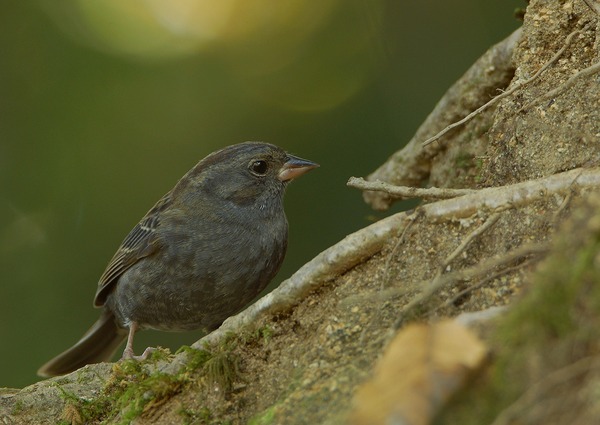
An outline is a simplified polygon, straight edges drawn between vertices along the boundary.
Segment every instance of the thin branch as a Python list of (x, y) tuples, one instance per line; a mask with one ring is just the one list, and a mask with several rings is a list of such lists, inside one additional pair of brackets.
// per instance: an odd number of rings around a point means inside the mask
[(438, 276), (434, 280), (427, 284), (423, 292), (421, 293), (405, 306), (394, 327), (399, 328), (408, 314), (418, 307), (426, 303), (437, 291), (446, 286), (457, 281), (471, 280), (479, 276), (484, 275), (496, 268), (512, 262), (529, 255), (541, 255), (549, 251), (549, 245), (536, 243), (522, 246), (501, 256), (485, 260), (475, 266), (457, 271)]
[(442, 286), (458, 281), (472, 280), (477, 277), (488, 273), (495, 268), (503, 266), (526, 256), (535, 255), (541, 255), (546, 253), (550, 248), (548, 244), (538, 243), (532, 243), (517, 248), (499, 256), (488, 259), (479, 264), (472, 267), (443, 275), (440, 284)]
[(586, 4), (592, 11), (598, 15), (600, 15), (600, 3), (595, 2), (595, 4), (593, 0), (583, 0)]
[(519, 270), (533, 263), (535, 259), (529, 259), (517, 265), (500, 270), (485, 278), (473, 285), (472, 285), (456, 294), (455, 296), (450, 299), (446, 301), (440, 306), (436, 310), (443, 308), (448, 307), (454, 304), (458, 300), (462, 297), (471, 292), (493, 281), (499, 277), (506, 275), (514, 271)]
[(564, 193), (571, 190), (600, 187), (600, 168), (580, 168), (561, 173), (555, 174), (547, 177), (511, 185), (482, 189), (473, 194), (428, 204), (422, 207), (427, 217), (438, 220), (469, 217), (481, 210), (500, 211), (508, 208), (517, 207), (543, 199), (547, 196), (557, 193)]
[[(513, 61), (513, 55), (522, 33), (522, 28), (518, 28), (509, 36), (486, 51), (444, 94), (430, 113), (419, 127), (406, 145), (395, 153), (368, 176), (367, 180), (380, 180), (399, 185), (419, 187), (428, 180), (432, 166), (432, 160), (439, 152), (441, 145), (432, 144), (426, 149), (422, 148), (421, 141), (443, 129), (447, 125), (461, 118), (470, 112), (488, 101), (491, 93), (495, 93), (500, 89), (506, 89), (509, 85), (514, 76), (515, 68)], [(365, 201), (377, 210), (387, 210), (392, 202), (388, 196), (380, 192), (367, 191), (362, 194)], [(472, 84), (475, 80), (479, 84)]]
[(494, 306), (488, 308), (484, 310), (464, 312), (458, 315), (455, 319), (458, 323), (464, 326), (469, 327), (474, 327), (481, 324), (488, 322), (493, 319), (497, 317), (501, 314), (507, 311), (507, 306)]
[[(204, 344), (218, 341), (228, 333), (237, 331), (257, 321), (261, 316), (286, 310), (299, 302), (310, 292), (318, 288), (379, 252), (384, 246), (386, 241), (411, 219), (409, 214), (402, 212), (383, 219), (350, 235), (321, 253), (301, 268), (277, 288), (237, 315), (226, 320), (221, 327), (194, 344), (195, 348), (202, 348)], [(436, 202), (420, 207), (420, 211), (426, 220), (437, 221), (471, 216), (479, 211), (500, 211), (510, 208), (517, 208), (556, 194), (571, 190), (590, 188), (600, 188), (600, 168), (580, 168), (547, 177), (506, 186), (478, 190), (478, 192), (456, 198)], [(442, 276), (440, 284), (445, 284), (453, 279), (479, 276), (482, 268), (492, 267), (485, 261), (473, 270), (463, 270), (460, 274), (448, 273)], [(500, 259), (494, 259), (493, 268), (516, 259), (508, 253)], [(537, 252), (534, 247), (526, 253), (519, 252), (513, 253), (521, 256)], [(173, 374), (177, 371), (177, 362), (173, 362)]]
[(480, 236), (497, 222), (500, 217), (500, 213), (495, 213), (490, 216), (484, 223), (468, 235), (461, 243), (446, 259), (440, 268), (442, 272), (449, 266), (451, 262), (459, 256), (474, 240)]
[(543, 65), (532, 77), (522, 82), (517, 82), (512, 88), (493, 98), (488, 102), (475, 110), (462, 119), (449, 125), (441, 131), (432, 137), (429, 138), (422, 143), (422, 146), (426, 146), (436, 141), (451, 130), (469, 121), (487, 109), (495, 104), (500, 100), (511, 95), (516, 91), (524, 87), (539, 78), (540, 75), (559, 59), (570, 44), (573, 38), (588, 28), (589, 24), (581, 30), (576, 30), (572, 32), (567, 36), (563, 45), (550, 60)]
[(443, 273), (451, 262), (459, 256), (469, 245), (497, 222), (501, 215), (497, 213), (491, 216), (480, 226), (464, 238), (460, 245), (448, 256), (442, 264), (439, 271), (431, 282), (427, 285), (423, 291), (406, 305), (394, 327), (398, 328), (404, 319), (412, 310), (421, 305), (442, 287), (445, 281), (443, 278)]
[(552, 221), (555, 226), (558, 221), (559, 217), (569, 204), (571, 200), (573, 195), (573, 191), (569, 191), (566, 195), (556, 211), (553, 213), (553, 217)]
[(469, 217), (481, 210), (498, 211), (512, 207), (517, 207), (541, 199), (549, 194), (560, 193), (571, 190), (600, 186), (600, 168), (579, 168), (562, 173), (555, 174), (541, 179), (531, 180), (513, 185), (495, 187), (476, 190), (465, 189), (412, 188), (375, 183), (372, 187), (371, 183), (359, 178), (351, 177), (347, 185), (367, 190), (383, 190), (404, 195), (412, 194), (431, 199), (433, 195), (446, 194), (446, 199), (423, 206), (421, 210), (428, 216), (436, 220)]
[(572, 76), (564, 83), (560, 85), (554, 89), (534, 99), (522, 107), (519, 111), (520, 112), (527, 109), (534, 105), (542, 102), (545, 100), (553, 99), (566, 90), (574, 85), (579, 79), (593, 75), (596, 73), (600, 72), (600, 62), (583, 69)]
[(401, 234), (396, 243), (394, 247), (386, 260), (385, 269), (385, 275), (382, 281), (382, 288), (386, 288), (389, 287), (390, 279), (391, 281), (390, 275), (390, 271), (391, 267), (390, 266), (392, 259), (396, 256), (396, 252), (403, 243), (405, 239), (405, 235), (415, 222), (415, 217), (411, 215), (411, 219), (408, 222), (404, 227)]
[(420, 188), (404, 186), (397, 186), (377, 180), (368, 182), (362, 178), (350, 177), (347, 183), (348, 187), (356, 188), (362, 190), (383, 192), (394, 198), (401, 199), (421, 198), (425, 200), (434, 200), (449, 199), (468, 194), (476, 193), (476, 190), (470, 189), (460, 189), (438, 188), (433, 187), (429, 188)]

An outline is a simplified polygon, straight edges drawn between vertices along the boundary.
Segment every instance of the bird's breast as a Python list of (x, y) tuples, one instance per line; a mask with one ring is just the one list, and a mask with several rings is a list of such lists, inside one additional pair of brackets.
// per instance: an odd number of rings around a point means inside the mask
[(213, 329), (228, 317), (236, 313), (256, 297), (274, 277), (283, 262), (287, 246), (287, 222), (283, 216), (275, 220), (263, 221), (261, 226), (250, 223), (245, 224), (231, 220), (227, 222), (219, 221), (195, 223), (183, 223), (179, 226), (171, 226), (160, 234), (160, 248), (157, 253), (141, 260), (121, 277), (115, 289), (118, 296), (111, 298), (121, 300), (119, 305), (112, 304), (122, 322), (135, 321), (143, 327), (165, 330)]

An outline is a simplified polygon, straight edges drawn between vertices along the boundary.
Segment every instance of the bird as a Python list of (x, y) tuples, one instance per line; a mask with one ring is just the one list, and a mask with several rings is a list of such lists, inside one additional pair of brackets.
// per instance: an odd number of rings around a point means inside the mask
[(76, 344), (44, 364), (38, 371), (38, 375), (45, 377), (64, 375), (88, 364), (109, 361), (126, 338), (122, 359), (144, 359), (150, 349), (140, 356), (134, 355), (133, 338), (138, 330), (184, 331), (199, 329), (209, 332), (219, 327), (225, 319), (241, 310), (264, 289), (280, 269), (287, 249), (288, 224), (283, 205), (284, 192), (289, 182), (320, 166), (314, 162), (289, 154), (281, 148), (265, 142), (245, 142), (226, 147), (210, 154), (200, 161), (178, 181), (176, 185), (155, 204), (124, 239), (100, 278), (93, 305), (102, 309), (100, 317)]

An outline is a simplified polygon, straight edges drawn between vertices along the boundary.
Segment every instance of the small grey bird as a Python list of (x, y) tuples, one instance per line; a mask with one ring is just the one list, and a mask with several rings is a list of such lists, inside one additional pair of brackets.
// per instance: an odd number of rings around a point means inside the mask
[(290, 181), (317, 167), (316, 163), (293, 156), (276, 146), (260, 142), (247, 142), (224, 148), (205, 157), (181, 179), (174, 188), (159, 200), (125, 238), (100, 279), (93, 306), (103, 309), (100, 318), (75, 345), (48, 362), (38, 370), (38, 374), (45, 377), (66, 374), (85, 365), (109, 360), (126, 337), (127, 343), (122, 358), (134, 358), (133, 338), (136, 331), (142, 329), (173, 331), (203, 329), (207, 332), (216, 328), (228, 317), (238, 312), (263, 290), (279, 270), (287, 249), (288, 224), (283, 207), (284, 190)]

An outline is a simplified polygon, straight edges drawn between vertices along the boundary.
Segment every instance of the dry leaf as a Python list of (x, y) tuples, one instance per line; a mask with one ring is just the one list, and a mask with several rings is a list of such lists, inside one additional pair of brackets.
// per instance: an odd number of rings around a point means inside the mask
[(395, 424), (410, 425), (423, 425), (428, 424), (440, 408), (465, 382), (469, 374), (481, 366), (486, 357), (487, 349), (471, 331), (452, 320), (447, 320), (434, 324), (413, 324), (408, 326), (398, 334), (388, 347), (383, 357), (377, 364), (374, 377), (357, 391), (354, 402), (355, 408), (351, 418), (351, 423), (358, 425)]

